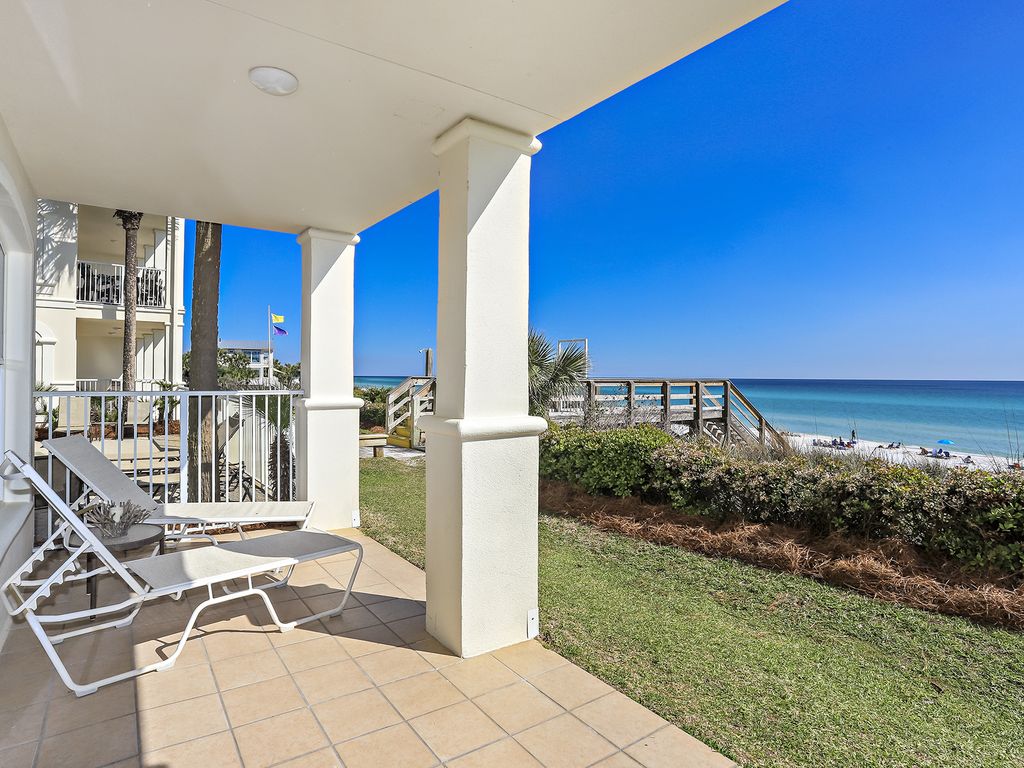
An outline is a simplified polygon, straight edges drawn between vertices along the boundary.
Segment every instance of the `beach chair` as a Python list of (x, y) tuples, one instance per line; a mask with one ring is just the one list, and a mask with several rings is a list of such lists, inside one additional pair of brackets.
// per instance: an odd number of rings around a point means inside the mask
[(313, 510), (314, 503), (310, 501), (223, 502), (183, 503), (159, 503), (121, 471), (97, 448), (80, 434), (42, 441), (43, 447), (81, 479), (87, 490), (73, 506), (80, 506), (91, 492), (107, 503), (129, 501), (150, 512), (149, 522), (167, 527), (169, 537), (177, 539), (198, 538), (211, 538), (208, 530), (226, 527), (235, 528), (244, 539), (244, 525), (290, 523), (305, 527)]
[[(212, 606), (253, 596), (261, 598), (275, 624), (283, 633), (304, 624), (343, 613), (363, 558), (363, 547), (357, 542), (326, 532), (310, 529), (277, 533), (257, 538), (189, 549), (120, 563), (92, 531), (31, 466), (12, 451), (6, 451), (1, 473), (5, 479), (22, 476), (42, 495), (61, 521), (46, 541), (3, 584), (0, 598), (11, 617), (23, 616), (65, 685), (79, 697), (95, 692), (98, 688), (147, 673), (173, 667), (201, 613)], [(172, 654), (166, 659), (91, 682), (74, 682), (54, 646), (74, 636), (130, 625), (145, 603), (165, 597), (180, 601), (188, 590), (204, 589), (208, 597), (196, 605)], [(355, 551), (355, 564), (338, 606), (291, 622), (282, 622), (265, 590), (285, 586), (297, 564)], [(121, 579), (129, 596), (116, 604), (62, 613), (41, 613), (40, 604), (64, 583), (76, 583), (98, 573), (110, 573)], [(31, 578), (40, 565), (59, 551), (54, 559), (60, 561), (47, 577)], [(96, 558), (101, 565), (88, 572), (85, 565), (87, 554)], [(65, 625), (74, 621), (77, 628), (58, 627), (55, 633), (47, 632), (47, 625)], [(236, 579), (246, 586), (238, 589)], [(257, 584), (253, 581), (260, 578), (267, 581)], [(215, 596), (215, 586), (222, 592)]]

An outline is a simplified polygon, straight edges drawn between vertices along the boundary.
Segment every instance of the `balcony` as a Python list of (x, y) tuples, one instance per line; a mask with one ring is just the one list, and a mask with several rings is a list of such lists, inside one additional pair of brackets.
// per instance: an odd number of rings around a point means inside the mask
[[(76, 297), (79, 302), (119, 305), (123, 304), (123, 265), (98, 262), (79, 261), (77, 265), (78, 276)], [(166, 306), (165, 279), (164, 269), (139, 268), (137, 279), (137, 303), (139, 307), (162, 308)]]

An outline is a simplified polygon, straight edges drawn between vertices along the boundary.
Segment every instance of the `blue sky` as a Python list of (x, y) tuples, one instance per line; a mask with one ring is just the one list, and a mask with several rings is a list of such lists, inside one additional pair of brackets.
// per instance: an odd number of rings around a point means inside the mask
[[(851, 378), (1024, 379), (1024, 23), (1024, 8), (1018, 0), (793, 1), (541, 136), (544, 146), (533, 164), (530, 322), (553, 338), (588, 336), (596, 375)], [(356, 371), (360, 376), (418, 373), (422, 346), (435, 346), (438, 209), (435, 193), (360, 234), (356, 271)], [(278, 338), (280, 359), (298, 359), (301, 255), (293, 235), (224, 228), (220, 321), (222, 338), (258, 338), (265, 334), (265, 305), (286, 316), (290, 336)], [(194, 228), (190, 221), (185, 244), (190, 263)]]

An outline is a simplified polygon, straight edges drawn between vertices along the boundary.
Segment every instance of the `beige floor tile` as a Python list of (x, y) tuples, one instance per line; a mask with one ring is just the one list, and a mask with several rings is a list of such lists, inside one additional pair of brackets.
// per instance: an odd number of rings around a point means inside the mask
[(434, 638), (428, 635), (425, 639), (412, 643), (410, 647), (418, 651), (422, 657), (436, 669), (440, 669), (462, 661), (461, 658), (453, 653)]
[(564, 658), (545, 648), (537, 640), (531, 640), (495, 651), (493, 655), (503, 663), (523, 677), (529, 678), (568, 663)]
[(517, 733), (563, 713), (564, 709), (528, 683), (520, 682), (490, 692), (474, 699), (475, 703), (499, 725), (510, 734)]
[(464, 696), (451, 682), (434, 670), (384, 685), (380, 689), (406, 720), (410, 719), (464, 700)]
[(667, 724), (665, 720), (623, 694), (614, 691), (575, 710), (574, 715), (588, 724), (603, 736), (620, 748), (624, 747), (654, 732)]
[(342, 632), (336, 635), (343, 648), (353, 657), (379, 652), (394, 647), (398, 647), (406, 645), (404, 641), (384, 624), (377, 624), (366, 628)]
[(437, 764), (437, 759), (413, 730), (405, 722), (340, 744), (336, 748), (347, 768), (428, 768)]
[(276, 768), (341, 768), (342, 764), (333, 748), (326, 748), (277, 764)]
[(490, 655), (485, 655), (461, 661), (455, 664), (443, 668), (439, 671), (461, 690), (467, 697), (474, 698), (490, 691), (519, 681), (520, 677)]
[(735, 763), (688, 734), (673, 726), (669, 725), (624, 750), (645, 768), (734, 768)]
[(530, 682), (552, 699), (567, 709), (572, 709), (612, 692), (612, 687), (573, 664), (565, 664), (531, 678)]
[(541, 764), (515, 740), (510, 738), (505, 738), (445, 764), (452, 768), (544, 768)]
[[(171, 622), (138, 627), (133, 627), (134, 665), (140, 666), (169, 658), (175, 651), (186, 624), (185, 622)], [(194, 630), (175, 663), (174, 668), (181, 668), (207, 662), (207, 656), (198, 630)]]
[(50, 736), (130, 714), (135, 711), (135, 682), (129, 680), (99, 689), (97, 692), (81, 698), (70, 696), (55, 698), (50, 704), (46, 720), (45, 735)]
[(418, 601), (404, 598), (397, 598), (376, 603), (369, 606), (369, 610), (381, 620), (386, 623), (424, 614), (426, 605)]
[(306, 708), (276, 716), (234, 729), (235, 737), (246, 768), (261, 768), (309, 753), (329, 745), (327, 740), (312, 714)]
[(448, 760), (503, 738), (506, 734), (470, 701), (465, 701), (411, 720), (410, 724), (440, 759)]
[(204, 635), (202, 641), (211, 662), (243, 655), (269, 650), (272, 646), (267, 636), (268, 632), (261, 628), (258, 627), (244, 630), (238, 629), (212, 629)]
[[(308, 596), (303, 599), (307, 615), (336, 610), (344, 597), (344, 590), (339, 590), (314, 596)], [(346, 609), (349, 607), (360, 607), (354, 599), (350, 598), (346, 603)]]
[(306, 670), (349, 659), (349, 655), (334, 636), (328, 635), (323, 635), (309, 641), (286, 646), (279, 648), (278, 653), (289, 671), (294, 674)]
[(363, 586), (361, 580), (358, 576), (354, 590), (354, 595), (361, 605), (368, 606), (391, 599), (398, 598), (406, 598), (409, 596), (405, 592), (387, 580), (373, 585)]
[(431, 638), (425, 627), (425, 615), (420, 614), (411, 617), (395, 621), (389, 622), (388, 627), (397, 634), (405, 641), (410, 644)]
[(166, 671), (150, 673), (139, 677), (134, 682), (136, 688), (139, 711), (215, 693), (217, 689), (211, 669), (208, 664), (181, 667), (177, 665)]
[(220, 691), (224, 691), (285, 675), (289, 672), (274, 649), (253, 654), (217, 661), (212, 664), (213, 673)]
[(138, 753), (138, 741), (135, 715), (128, 715), (123, 717), (85, 727), (69, 733), (50, 737), (41, 742), (35, 768), (95, 768), (129, 758)]
[(283, 676), (226, 691), (222, 695), (223, 704), (232, 727), (236, 727), (307, 706), (291, 677)]
[(283, 763), (279, 763), (275, 768), (339, 768), (342, 764), (333, 748), (326, 748), (321, 750), (289, 760)]
[(200, 765), (219, 768), (242, 768), (233, 736), (228, 732), (222, 732), (142, 755), (142, 764), (162, 768), (195, 768)]
[(619, 752), (606, 759), (599, 762), (592, 768), (642, 768), (642, 766), (633, 759), (624, 753)]
[(321, 637), (329, 633), (322, 623), (318, 621), (300, 626), (286, 632), (280, 632), (272, 625), (268, 627), (268, 636), (273, 646), (278, 648), (303, 642)]
[(139, 713), (140, 744), (143, 752), (159, 750), (171, 745), (216, 733), (227, 729), (228, 725), (219, 696), (215, 694), (182, 701), (146, 710)]
[(46, 702), (41, 702), (20, 709), (11, 711), (0, 716), (0, 750), (27, 742), (39, 740), (47, 710)]
[[(36, 703), (41, 703), (67, 689), (57, 681), (57, 677), (49, 663), (23, 667), (18, 665), (18, 660), (12, 661), (5, 655), (0, 665), (3, 675), (3, 685), (0, 685), (0, 713), (21, 709)], [(55, 685), (61, 686), (58, 690)]]
[(361, 656), (356, 661), (366, 674), (378, 685), (382, 685), (397, 680), (433, 670), (431, 666), (424, 660), (416, 650), (404, 648), (391, 648), (378, 653)]
[(349, 631), (377, 625), (381, 623), (369, 609), (358, 604), (353, 599), (341, 615), (322, 620), (328, 631), (336, 635)]
[(582, 768), (609, 756), (618, 750), (610, 743), (598, 735), (586, 725), (568, 713), (534, 727), (515, 736), (516, 740), (520, 742), (528, 751), (548, 768)]
[(28, 743), (6, 749), (0, 749), (0, 766), (4, 766), (4, 768), (32, 768), (38, 746), (37, 742), (33, 741)]
[(374, 685), (353, 660), (347, 659), (293, 674), (293, 679), (310, 705), (315, 704), (372, 687)]
[(313, 711), (323, 727), (332, 743), (336, 744), (400, 722), (401, 718), (395, 709), (379, 691), (373, 688), (330, 700), (313, 707)]

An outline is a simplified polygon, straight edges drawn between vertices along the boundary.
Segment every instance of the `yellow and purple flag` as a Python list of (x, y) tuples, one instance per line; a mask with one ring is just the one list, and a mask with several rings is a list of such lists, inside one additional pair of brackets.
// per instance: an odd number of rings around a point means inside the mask
[(286, 330), (274, 324), (273, 329), (273, 335), (278, 336), (284, 335), (288, 335)]
[(271, 313), (271, 323), (281, 323), (285, 322), (285, 316)]

